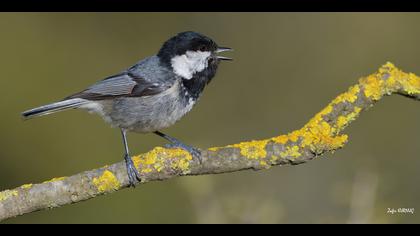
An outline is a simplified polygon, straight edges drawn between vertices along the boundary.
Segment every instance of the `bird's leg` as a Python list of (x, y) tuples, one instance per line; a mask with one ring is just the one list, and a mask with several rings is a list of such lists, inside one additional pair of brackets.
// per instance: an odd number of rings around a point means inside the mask
[(127, 172), (129, 180), (129, 183), (131, 187), (135, 187), (136, 180), (137, 181), (141, 181), (140, 174), (136, 168), (135, 167), (130, 155), (129, 154), (129, 150), (126, 135), (126, 131), (122, 129), (121, 130), (125, 152), (124, 157), (126, 164)]
[(170, 148), (181, 148), (189, 152), (194, 158), (198, 159), (199, 162), (202, 163), (201, 155), (201, 151), (198, 149), (194, 147), (187, 145), (183, 143), (177, 139), (165, 134), (158, 131), (155, 131), (154, 133), (159, 136), (169, 141), (170, 143), (171, 144), (166, 144), (165, 147)]

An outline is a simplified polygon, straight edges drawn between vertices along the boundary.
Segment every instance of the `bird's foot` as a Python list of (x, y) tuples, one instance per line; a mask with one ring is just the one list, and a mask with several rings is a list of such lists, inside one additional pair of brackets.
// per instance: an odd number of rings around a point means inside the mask
[(141, 181), (141, 177), (139, 172), (136, 168), (130, 156), (126, 155), (125, 154), (124, 158), (126, 162), (127, 173), (129, 180), (129, 186), (134, 188), (136, 183)]
[(173, 142), (165, 145), (166, 148), (179, 148), (183, 149), (191, 154), (193, 158), (197, 159), (198, 160), (200, 164), (202, 164), (201, 151), (197, 148), (190, 146), (180, 142)]

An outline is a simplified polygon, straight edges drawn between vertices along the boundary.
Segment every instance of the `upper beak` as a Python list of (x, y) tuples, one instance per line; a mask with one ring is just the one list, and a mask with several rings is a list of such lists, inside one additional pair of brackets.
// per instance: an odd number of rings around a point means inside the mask
[[(233, 51), (233, 49), (232, 48), (224, 47), (218, 47), (218, 50), (217, 48), (216, 53), (218, 53), (228, 51)], [(222, 60), (233, 60), (232, 58), (221, 56), (217, 56), (217, 59)]]

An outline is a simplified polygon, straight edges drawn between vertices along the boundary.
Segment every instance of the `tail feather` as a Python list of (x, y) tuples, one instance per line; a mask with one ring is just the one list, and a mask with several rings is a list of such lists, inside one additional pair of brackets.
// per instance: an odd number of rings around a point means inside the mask
[(49, 104), (32, 109), (26, 111), (22, 113), (23, 118), (28, 119), (40, 116), (46, 115), (60, 111), (65, 110), (72, 108), (76, 108), (88, 102), (87, 100), (79, 98), (74, 98), (76, 99), (70, 99), (54, 103)]

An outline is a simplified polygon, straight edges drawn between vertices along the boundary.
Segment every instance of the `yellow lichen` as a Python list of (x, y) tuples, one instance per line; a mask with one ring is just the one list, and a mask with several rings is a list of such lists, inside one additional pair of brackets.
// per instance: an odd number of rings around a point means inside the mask
[(147, 167), (148, 168), (142, 168), (141, 171), (143, 173), (149, 173), (153, 171), (152, 169)]
[(57, 178), (53, 178), (50, 180), (45, 181), (42, 183), (48, 183), (52, 182), (59, 181), (66, 179), (68, 177), (55, 177)]
[(318, 115), (323, 115), (331, 113), (333, 110), (333, 105), (332, 107), (330, 103), (329, 105), (322, 110), (322, 111), (317, 114)]
[(190, 161), (192, 159), (182, 158), (176, 158), (178, 159), (174, 159), (174, 160), (171, 164), (171, 168), (173, 169), (177, 169), (181, 170), (184, 174), (189, 173), (189, 169)]
[(162, 163), (158, 162), (160, 163), (155, 163), (155, 165), (154, 166), (157, 172), (161, 172), (162, 171), (164, 167), (163, 163)]
[(120, 187), (120, 183), (116, 177), (111, 171), (107, 170), (105, 170), (101, 176), (93, 179), (93, 184), (95, 185), (99, 192), (104, 193), (102, 192), (107, 192), (115, 190), (118, 190)]
[(333, 111), (333, 107), (332, 103), (328, 105), (324, 108), (324, 109), (317, 113), (310, 121), (310, 123), (313, 122), (319, 121), (324, 116), (329, 114)]
[(20, 187), (23, 189), (28, 189), (32, 187), (34, 185), (32, 184), (25, 184)]
[(262, 160), (259, 162), (260, 166), (261, 167), (267, 169), (271, 167), (271, 165), (269, 165), (266, 161)]
[(385, 80), (387, 80), (392, 78), (396, 81), (401, 80), (406, 74), (399, 69), (393, 64), (391, 62), (387, 62), (382, 66), (381, 67), (378, 72), (377, 75)]
[(338, 117), (337, 122), (337, 126), (339, 127), (343, 127), (347, 124), (347, 120), (346, 116), (341, 115), (341, 116)]
[(291, 147), (286, 147), (286, 150), (280, 153), (280, 156), (283, 158), (290, 157), (294, 157), (292, 158), (298, 157), (302, 155), (299, 151), (299, 147), (295, 145)]
[(396, 68), (392, 63), (388, 62), (380, 68), (378, 73), (377, 76), (384, 80), (385, 88), (384, 87), (385, 93), (390, 94), (393, 92), (397, 91), (401, 84), (401, 75), (402, 75), (406, 74), (404, 73), (397, 68)]
[(272, 155), (270, 160), (273, 164), (274, 163), (280, 158), (278, 156)]
[(360, 90), (359, 85), (354, 85), (356, 86), (352, 86), (347, 92), (343, 93), (338, 96), (333, 100), (332, 104), (336, 104), (344, 102), (348, 102), (352, 103), (356, 101), (357, 100), (357, 96)]
[(217, 151), (221, 149), (222, 148), (224, 147), (212, 147), (207, 149), (210, 151)]
[(402, 79), (401, 82), (402, 85), (405, 90), (409, 95), (418, 94), (420, 93), (420, 78), (415, 75), (416, 74), (410, 73), (404, 78), (406, 79)]
[(242, 155), (250, 159), (254, 159), (265, 158), (267, 154), (266, 149), (265, 151), (266, 146), (270, 140), (252, 140), (254, 141), (244, 142), (237, 144), (226, 146), (228, 147), (239, 148), (240, 150), (241, 155)]
[(331, 150), (335, 148), (341, 147), (344, 143), (342, 139), (335, 136), (333, 127), (330, 126), (330, 124), (324, 121), (318, 122), (307, 127), (308, 131), (304, 133), (304, 137), (301, 145), (302, 147), (309, 146), (316, 150), (322, 150), (326, 149)]
[(388, 73), (393, 71), (398, 70), (393, 63), (389, 62), (386, 62), (385, 64), (380, 67), (382, 68), (379, 68), (379, 73), (381, 74)]
[[(310, 146), (313, 149), (331, 149), (334, 147), (341, 147), (344, 143), (342, 137), (338, 138), (334, 138), (337, 132), (336, 128), (331, 126), (329, 123), (324, 120), (324, 116), (329, 115), (333, 110), (333, 104), (340, 101), (341, 102), (346, 101), (353, 102), (356, 100), (357, 96), (356, 96), (359, 90), (358, 86), (354, 86), (346, 93), (348, 94), (341, 96), (340, 94), (340, 99), (336, 99), (330, 104), (312, 118), (302, 129), (294, 131), (287, 135), (283, 135), (270, 139), (276, 142), (284, 144), (288, 141), (296, 142), (301, 139), (300, 146), (302, 148)], [(291, 151), (297, 151), (299, 147), (295, 145), (294, 149), (287, 150), (281, 155), (282, 157), (289, 156), (294, 156), (290, 155)], [(298, 152), (293, 152), (294, 155), (298, 155)]]
[(365, 86), (364, 92), (365, 96), (374, 100), (379, 100), (384, 93), (384, 86), (383, 88), (384, 81), (379, 77), (375, 75), (371, 75), (367, 77), (363, 79), (362, 78), (361, 84), (362, 82)]
[(289, 139), (288, 135), (281, 135), (276, 137), (275, 137), (271, 139), (273, 141), (277, 143), (284, 144), (286, 144)]
[(380, 99), (382, 95), (386, 94), (390, 94), (394, 92), (400, 92), (405, 93), (409, 95), (420, 95), (420, 78), (412, 73), (406, 73), (396, 68), (392, 63), (388, 62), (380, 68), (378, 73), (372, 74), (367, 77), (360, 80), (360, 83), (364, 86), (365, 90), (364, 92), (366, 97), (370, 98), (376, 101)]
[(397, 83), (397, 79), (396, 81), (395, 77), (391, 77), (387, 79), (386, 78), (386, 82), (385, 80), (387, 90), (389, 90), (389, 88), (393, 88)]
[(343, 147), (346, 142), (347, 144), (348, 138), (348, 136), (346, 135), (336, 135), (338, 136), (329, 137), (328, 140), (327, 144), (328, 144), (324, 149), (324, 151), (330, 151), (338, 149)]
[(11, 197), (16, 196), (18, 196), (18, 191), (16, 190), (6, 190), (1, 192), (0, 193), (0, 202), (6, 200)]
[(191, 154), (183, 149), (179, 148), (171, 148), (169, 149), (160, 147), (156, 147), (148, 153), (138, 156), (133, 157), (133, 162), (138, 169), (141, 165), (140, 172), (145, 173), (149, 173), (153, 171), (157, 171), (158, 172), (162, 171), (165, 166), (165, 162), (170, 161), (171, 168), (180, 170), (184, 173), (189, 173), (190, 162), (192, 158)]
[(293, 142), (297, 142), (298, 140), (301, 135), (299, 131), (293, 131), (292, 133), (288, 134), (289, 138), (289, 140)]
[(343, 130), (346, 126), (358, 116), (361, 110), (361, 108), (359, 107), (355, 107), (353, 112), (350, 113), (346, 115), (342, 115), (337, 118), (336, 126), (337, 132), (339, 132)]

